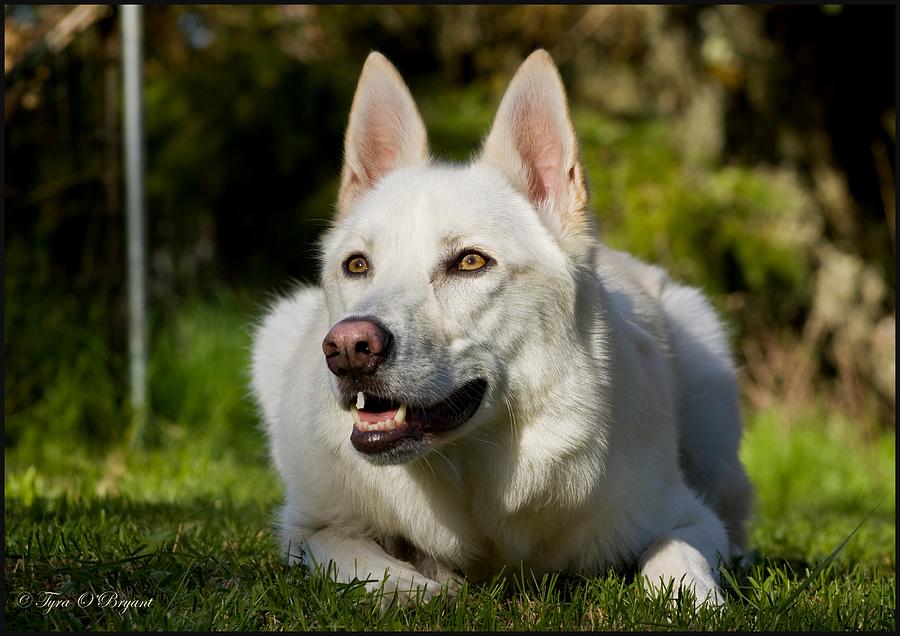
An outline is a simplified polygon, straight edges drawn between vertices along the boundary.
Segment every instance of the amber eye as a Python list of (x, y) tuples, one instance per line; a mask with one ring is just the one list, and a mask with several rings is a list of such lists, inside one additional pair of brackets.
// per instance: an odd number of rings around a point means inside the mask
[(368, 263), (366, 259), (358, 254), (347, 259), (344, 263), (344, 269), (348, 274), (357, 275), (365, 274), (368, 269)]
[(462, 257), (457, 264), (457, 269), (463, 271), (473, 271), (478, 270), (485, 266), (487, 263), (486, 259), (481, 255), (475, 252), (469, 252), (462, 256)]

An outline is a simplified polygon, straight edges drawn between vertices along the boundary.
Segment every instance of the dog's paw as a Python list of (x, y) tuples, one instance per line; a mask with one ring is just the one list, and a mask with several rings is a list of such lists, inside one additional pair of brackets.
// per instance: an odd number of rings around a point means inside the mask
[(391, 568), (388, 577), (382, 582), (373, 585), (373, 589), (380, 595), (381, 609), (385, 610), (395, 603), (406, 606), (413, 606), (420, 603), (428, 603), (437, 596), (441, 594), (442, 588), (441, 584), (428, 578), (414, 570)]
[(656, 543), (642, 556), (641, 574), (646, 580), (652, 593), (657, 594), (671, 586), (672, 590), (672, 601), (677, 600), (684, 590), (692, 590), (696, 606), (720, 606), (724, 604), (724, 595), (715, 580), (709, 564), (696, 549), (682, 541), (667, 538)]
[(462, 586), (462, 582), (458, 579), (454, 577), (450, 577), (452, 578), (448, 578), (444, 585), (445, 591), (448, 598), (452, 599), (456, 598)]
[(645, 572), (643, 575), (649, 587), (651, 595), (658, 595), (671, 588), (671, 601), (676, 602), (687, 590), (691, 591), (695, 606), (699, 608), (703, 606), (716, 607), (724, 605), (725, 600), (721, 589), (711, 577), (705, 576), (692, 577), (686, 573), (678, 581), (671, 576), (660, 574), (654, 576)]

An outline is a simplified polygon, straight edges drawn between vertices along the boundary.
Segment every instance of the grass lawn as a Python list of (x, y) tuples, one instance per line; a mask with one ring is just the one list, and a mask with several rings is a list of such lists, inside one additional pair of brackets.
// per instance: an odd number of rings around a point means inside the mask
[[(440, 598), (425, 606), (380, 611), (359, 585), (340, 585), (283, 564), (273, 539), (272, 510), (282, 494), (278, 480), (267, 464), (265, 447), (246, 388), (247, 307), (221, 302), (189, 306), (155, 341), (151, 373), (155, 416), (145, 452), (131, 451), (121, 435), (111, 442), (85, 434), (85, 423), (72, 410), (80, 401), (99, 400), (95, 375), (80, 373), (78, 360), (62, 365), (56, 383), (28, 408), (8, 408), (5, 459), (5, 626), (11, 630), (591, 630), (894, 630), (896, 602), (895, 555), (895, 436), (893, 430), (865, 440), (859, 428), (839, 416), (783, 410), (748, 414), (742, 454), (757, 490), (755, 516), (751, 531), (752, 563), (745, 567), (732, 564), (725, 587), (728, 603), (721, 611), (693, 609), (688, 603), (669, 608), (664, 599), (646, 600), (633, 573), (611, 573), (602, 579), (563, 576), (534, 581), (515, 578), (465, 586), (456, 600)], [(110, 406), (115, 425), (128, 419)], [(15, 382), (27, 382), (27, 371), (20, 370)], [(831, 562), (826, 559), (850, 536)]]

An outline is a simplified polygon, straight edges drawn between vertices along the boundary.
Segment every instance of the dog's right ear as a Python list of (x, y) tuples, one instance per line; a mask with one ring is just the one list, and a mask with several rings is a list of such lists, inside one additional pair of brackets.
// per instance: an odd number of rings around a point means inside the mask
[(493, 124), (483, 146), (481, 160), (505, 173), (514, 187), (527, 197), (551, 229), (564, 241), (592, 235), (591, 217), (587, 210), (588, 194), (578, 143), (570, 116), (565, 90), (556, 67), (548, 53), (538, 49), (524, 61), (513, 78), (501, 102)]
[(401, 166), (427, 162), (428, 158), (426, 129), (409, 90), (395, 67), (380, 53), (372, 51), (364, 64), (355, 93), (345, 136), (344, 161), (338, 198), (338, 217), (344, 215), (359, 196), (389, 172)]

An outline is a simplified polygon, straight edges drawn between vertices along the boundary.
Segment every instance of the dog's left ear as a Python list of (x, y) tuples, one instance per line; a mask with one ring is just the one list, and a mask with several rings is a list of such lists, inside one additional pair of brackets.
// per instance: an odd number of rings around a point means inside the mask
[(428, 161), (428, 151), (426, 130), (409, 90), (395, 67), (380, 53), (372, 51), (364, 64), (354, 96), (345, 137), (344, 160), (338, 197), (338, 216), (345, 214), (355, 199), (388, 173), (399, 167)]
[(536, 50), (524, 61), (513, 78), (501, 102), (490, 132), (484, 144), (480, 160), (502, 170), (517, 189), (528, 198), (550, 227), (562, 239), (581, 236), (591, 232), (591, 221), (587, 209), (589, 198), (579, 154), (578, 143), (570, 117), (566, 95), (559, 73), (549, 54), (543, 50)]

